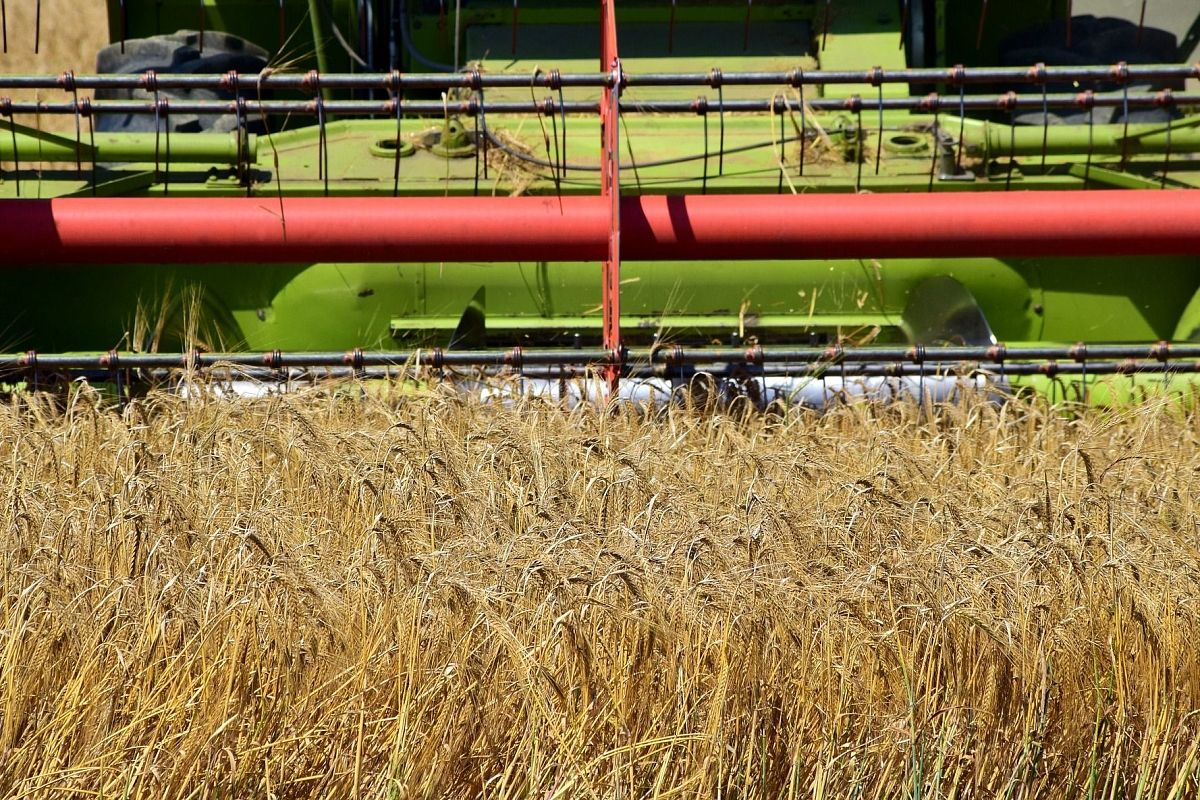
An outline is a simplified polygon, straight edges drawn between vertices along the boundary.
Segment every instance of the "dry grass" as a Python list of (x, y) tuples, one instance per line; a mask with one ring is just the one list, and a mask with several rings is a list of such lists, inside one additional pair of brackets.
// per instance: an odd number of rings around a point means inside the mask
[[(0, 73), (11, 74), (23, 73), (56, 74), (71, 70), (81, 73), (93, 73), (96, 67), (95, 58), (97, 52), (109, 42), (105, 3), (101, 0), (41, 0), (42, 9), (40, 45), (35, 55), (35, 0), (6, 0), (8, 52), (0, 55)], [(23, 124), (53, 131), (74, 131), (74, 119), (70, 117), (47, 117), (39, 118), (17, 118)], [(34, 91), (1, 92), (17, 100), (32, 100), (40, 96)], [(60, 102), (67, 96), (60, 91), (40, 93), (41, 99)], [(90, 96), (91, 92), (81, 92), (80, 96)]]
[(929, 417), (912, 406), (842, 408), (822, 416), (736, 417), (677, 409), (656, 419), (527, 403), (510, 410), (450, 396), (393, 398), (320, 394), (249, 402), (155, 396), (117, 413), (82, 396), (63, 413), (24, 398), (0, 410), (0, 470), (5, 538), (0, 595), (0, 794), (15, 797), (823, 797), (1195, 797), (1200, 766), (1200, 606), (1200, 417), (1153, 407), (1070, 419), (1033, 408), (967, 402)]

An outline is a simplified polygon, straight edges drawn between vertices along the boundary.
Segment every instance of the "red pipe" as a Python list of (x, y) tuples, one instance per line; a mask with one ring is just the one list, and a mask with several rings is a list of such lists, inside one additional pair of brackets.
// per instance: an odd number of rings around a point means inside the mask
[[(602, 261), (607, 255), (610, 212), (603, 197), (552, 198), (289, 198), (282, 201), (269, 198), (155, 198), (0, 200), (0, 263), (217, 263), (375, 261)], [(621, 200), (621, 253), (626, 260), (695, 260), (844, 258), (1200, 255), (1200, 190), (1110, 191), (842, 195), (646, 196)]]

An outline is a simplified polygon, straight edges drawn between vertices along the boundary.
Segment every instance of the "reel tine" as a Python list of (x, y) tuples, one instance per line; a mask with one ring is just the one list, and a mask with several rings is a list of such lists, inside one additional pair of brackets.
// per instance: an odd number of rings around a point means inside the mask
[[(484, 101), (482, 80), (480, 70), (476, 67), (469, 72), (471, 88), (470, 102), (472, 109), (472, 118), (474, 130), (474, 195), (478, 197), (481, 150), (480, 143), (480, 118), (479, 113), (476, 109), (476, 103), (481, 108)], [(399, 145), (397, 145), (397, 158), (399, 158)]]
[(399, 70), (392, 70), (392, 80), (394, 85), (396, 109), (395, 161), (393, 179), (393, 198), (398, 196), (402, 142), (403, 96)]
[(156, 73), (152, 68), (144, 73), (143, 81), (145, 86), (153, 95), (155, 130), (154, 175), (155, 182), (159, 182), (160, 172), (160, 154), (161, 116), (162, 109), (158, 87)]
[(326, 137), (326, 127), (324, 101), (319, 70), (313, 69), (307, 73), (302, 83), (303, 87), (313, 92), (314, 98), (313, 106), (316, 113), (318, 125), (318, 179), (324, 181), (324, 194), (328, 197), (328, 149)]
[(1083, 96), (1088, 109), (1088, 146), (1085, 160), (1084, 181), (1084, 188), (1087, 188), (1090, 176), (1090, 168), (1093, 156), (1094, 142), (1094, 94), (1089, 89)]
[(1046, 164), (1048, 145), (1048, 131), (1049, 127), (1048, 114), (1049, 105), (1048, 94), (1048, 86), (1046, 80), (1045, 64), (1039, 63), (1036, 67), (1043, 91), (1043, 132), (1041, 150), (1041, 170), (1044, 176)]
[(1087, 361), (1086, 357), (1081, 362), (1081, 381), (1082, 385), (1081, 392), (1081, 401), (1084, 406), (1086, 406), (1088, 401), (1088, 388), (1087, 365)]
[(198, 51), (202, 56), (204, 48), (206, 17), (206, 13), (205, 0), (199, 0), (199, 22), (198, 31), (199, 35), (198, 44)]
[(881, 160), (881, 155), (883, 148), (884, 124), (883, 99), (883, 92), (882, 85), (883, 71), (881, 67), (877, 66), (871, 70), (871, 82), (878, 88), (878, 131), (874, 170), (876, 176), (879, 175)]
[(798, 67), (798, 92), (800, 108), (800, 148), (798, 173), (801, 178), (804, 174), (806, 151), (807, 129), (806, 106), (804, 91), (804, 83), (803, 69)]
[(1160, 184), (1160, 189), (1166, 189), (1169, 174), (1172, 145), (1172, 137), (1174, 102), (1174, 96), (1170, 89), (1165, 89), (1159, 93), (1160, 105), (1165, 106), (1168, 112), (1168, 119), (1165, 134), (1166, 138), (1163, 168)]
[(900, 40), (899, 49), (904, 50), (907, 43), (907, 31), (910, 20), (910, 0), (902, 0), (901, 26), (900, 31)]
[(41, 0), (36, 0), (35, 5), (35, 30), (34, 53), (36, 56), (40, 51), (40, 32), (41, 10)]
[(81, 101), (81, 113), (87, 117), (89, 130), (89, 144), (92, 160), (92, 164), (90, 186), (92, 195), (95, 196), (97, 189), (97, 173), (98, 169), (97, 160), (97, 154), (95, 144), (95, 131), (90, 98), (85, 96)]
[(1115, 74), (1122, 84), (1122, 110), (1124, 121), (1122, 140), (1120, 168), (1123, 170), (1127, 168), (1128, 152), (1129, 112), (1129, 93), (1128, 66), (1126, 62), (1122, 61), (1115, 67)]
[(1142, 0), (1140, 11), (1138, 27), (1136, 38), (1136, 42), (1139, 47), (1142, 43), (1146, 12), (1148, 0)]
[(322, 174), (324, 196), (328, 197), (329, 193), (329, 147), (327, 137), (326, 119), (323, 96), (318, 95), (318, 99), (320, 136), (320, 166)]
[(1017, 96), (1015, 92), (1009, 91), (997, 100), (998, 108), (1009, 111), (1009, 127), (1010, 137), (1008, 159), (1005, 177), (1005, 192), (1009, 191), (1011, 187), (1012, 174), (1015, 167), (1015, 136), (1016, 124), (1015, 120)]
[(170, 168), (171, 160), (171, 131), (169, 101), (169, 97), (163, 97), (161, 101), (161, 112), (163, 123), (165, 146), (165, 155), (163, 169), (163, 189), (164, 195), (169, 193)]
[(864, 138), (862, 126), (862, 108), (861, 97), (858, 95), (853, 95), (853, 103), (856, 116), (855, 130), (856, 144), (856, 164), (855, 193), (861, 192), (862, 185), (861, 181), (862, 177), (863, 154), (862, 149)]
[(517, 54), (518, 38), (519, 0), (513, 0), (511, 20), (511, 55), (515, 58)]
[(743, 37), (743, 51), (748, 51), (749, 46), (749, 42), (751, 22), (752, 4), (753, 0), (747, 0), (746, 13), (745, 13)]
[(248, 117), (245, 98), (239, 94), (236, 99), (237, 119), (236, 147), (237, 153), (239, 178), (245, 185), (247, 198), (252, 196), (253, 180), (249, 158), (249, 144)]
[(936, 92), (931, 95), (932, 105), (934, 109), (933, 136), (933, 145), (929, 179), (927, 191), (931, 193), (933, 190), (936, 172), (941, 153), (940, 124), (940, 102)]
[(832, 0), (826, 0), (823, 18), (823, 23), (821, 47), (822, 52), (825, 50), (831, 22), (831, 10)]
[(486, 104), (484, 101), (482, 89), (481, 88), (480, 95), (479, 114), (481, 126), (484, 134), (483, 139), (483, 174), (485, 180), (489, 180), (489, 157), (490, 135), (487, 124), (486, 117)]
[[(779, 176), (777, 192), (782, 195), (783, 185), (786, 173), (786, 146), (785, 142), (786, 136), (783, 102), (778, 103), (779, 127), (779, 152), (778, 156), (779, 164)], [(772, 110), (774, 114), (776, 110), (776, 103), (773, 97), (772, 104)], [(780, 101), (784, 99), (781, 94)]]
[(671, 0), (670, 14), (669, 18), (667, 51), (669, 55), (673, 53), (673, 45), (675, 28), (677, 0)]
[(0, 0), (0, 38), (2, 38), (2, 52), (6, 55), (8, 51), (7, 28), (7, 21), (6, 0)]
[[(474, 158), (473, 195), (477, 197), (479, 193), (480, 171), (479, 120), (478, 114), (472, 114), (474, 141), (475, 141)], [(396, 158), (399, 162), (399, 146), (397, 146)]]
[(553, 97), (549, 96), (543, 101), (542, 112), (549, 117), (551, 124), (551, 134), (550, 138), (553, 142), (553, 156), (550, 151), (549, 142), (547, 142), (547, 158), (552, 161), (556, 194), (561, 197), (561, 183), (564, 170), (561, 160), (561, 154), (557, 118), (555, 111)]
[(1010, 131), (1010, 145), (1005, 180), (1005, 192), (1009, 191), (1011, 187), (1012, 176), (1015, 166), (1015, 131), (1016, 127), (1015, 118), (1015, 111), (1010, 111), (1009, 129)]
[(8, 116), (12, 144), (14, 173), (14, 178), (17, 198), (21, 196), (20, 168), (19, 159), (19, 152), (17, 144), (15, 120), (13, 114), (11, 97), (0, 98), (0, 115)]
[(562, 159), (562, 177), (565, 182), (567, 175), (567, 145), (568, 141), (567, 132), (567, 118), (565, 104), (565, 98), (561, 80), (561, 74), (558, 69), (553, 69), (550, 75), (552, 85), (557, 84), (558, 95), (562, 130), (561, 129), (562, 139), (561, 149)]
[(982, 42), (985, 28), (988, 6), (988, 0), (981, 0), (981, 7), (977, 33), (976, 50), (982, 49)]
[(720, 67), (715, 67), (710, 70), (709, 77), (709, 86), (717, 89), (719, 124), (718, 175), (723, 177), (725, 148), (725, 109), (723, 95), (723, 75)]
[(707, 194), (707, 186), (709, 162), (709, 121), (707, 111), (707, 99), (701, 96), (697, 101), (697, 113), (702, 117), (703, 123), (703, 131), (704, 153), (702, 177), (702, 194)]
[(959, 89), (959, 113), (960, 125), (958, 135), (955, 169), (956, 174), (962, 173), (962, 160), (964, 147), (965, 125), (965, 93), (964, 68), (962, 64), (957, 64), (951, 71), (953, 82), (957, 84)]
[(72, 104), (74, 111), (73, 115), (75, 126), (75, 145), (74, 152), (77, 172), (82, 174), (81, 153), (82, 144), (81, 139), (81, 117), (78, 93), (73, 70), (68, 70), (60, 75), (59, 82), (64, 90), (72, 94)]

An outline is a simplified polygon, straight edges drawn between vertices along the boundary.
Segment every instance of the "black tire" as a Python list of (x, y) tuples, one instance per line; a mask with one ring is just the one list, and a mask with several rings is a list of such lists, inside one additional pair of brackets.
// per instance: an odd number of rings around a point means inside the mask
[[(1139, 33), (1137, 24), (1123, 19), (1082, 15), (1071, 18), (1071, 47), (1066, 44), (1067, 29), (1065, 20), (1057, 20), (1030, 28), (1005, 38), (1000, 45), (1000, 63), (1005, 66), (1030, 66), (1041, 62), (1051, 66), (1110, 65), (1123, 61), (1129, 64), (1173, 63), (1177, 57), (1177, 40), (1173, 33), (1148, 26)], [(1173, 117), (1167, 109), (1134, 109), (1126, 116), (1120, 108), (1095, 108), (1094, 119), (1095, 123), (1164, 123)], [(1091, 85), (1049, 84), (1046, 90), (1052, 93), (1091, 90), (1098, 93), (1121, 91), (1121, 85), (1115, 82), (1097, 82)], [(1088, 112), (1060, 110), (1050, 112), (1049, 121), (1077, 124), (1088, 122)], [(1130, 84), (1130, 93), (1138, 93), (1168, 88), (1183, 90), (1183, 82), (1157, 84)], [(1036, 112), (1017, 115), (1017, 123), (1042, 124), (1043, 114)], [(1001, 89), (1030, 93), (1031, 87), (1026, 85), (1005, 87)]]
[[(161, 74), (222, 74), (234, 70), (245, 73), (258, 73), (267, 66), (269, 58), (267, 51), (237, 36), (217, 31), (205, 31), (201, 53), (199, 32), (185, 30), (171, 34), (124, 41), (123, 48), (119, 42), (101, 49), (97, 56), (97, 71), (102, 74), (139, 73), (152, 69)], [(171, 132), (232, 131), (238, 124), (234, 115), (171, 114), (169, 120)], [(155, 117), (147, 114), (129, 115), (97, 114), (97, 129), (104, 131), (148, 132), (155, 130)], [(227, 91), (163, 89), (158, 96), (169, 100), (194, 100), (233, 99), (235, 94)], [(97, 99), (152, 100), (154, 93), (138, 90), (98, 90)], [(258, 125), (256, 120), (247, 120), (248, 129), (254, 130)]]

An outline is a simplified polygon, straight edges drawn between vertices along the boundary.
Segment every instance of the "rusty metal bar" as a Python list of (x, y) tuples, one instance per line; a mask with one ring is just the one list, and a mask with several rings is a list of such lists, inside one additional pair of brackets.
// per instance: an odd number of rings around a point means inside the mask
[[(1046, 66), (1008, 67), (920, 68), (841, 70), (792, 70), (721, 72), (720, 81), (724, 86), (811, 86), (870, 83), (967, 84), (1021, 84), (1107, 82), (1120, 84), (1186, 80), (1200, 77), (1200, 64)], [(607, 68), (595, 73), (560, 73), (557, 80), (550, 78), (550, 68), (531, 73), (493, 73), (471, 70), (454, 73), (320, 73), (319, 82), (322, 89), (375, 89), (393, 91), (507, 88), (603, 87), (612, 85), (613, 76)], [(235, 85), (246, 94), (275, 90), (315, 91), (312, 73), (156, 74), (153, 79), (161, 90), (180, 89), (230, 90)], [(711, 71), (699, 72), (624, 73), (621, 79), (626, 87), (716, 86)], [(148, 79), (146, 73), (74, 75), (76, 89), (147, 89)], [(0, 74), (0, 89), (66, 89), (63, 74)]]
[(752, 367), (774, 366), (799, 372), (846, 368), (848, 374), (876, 368), (878, 374), (930, 374), (938, 370), (955, 371), (965, 368), (1002, 370), (1006, 374), (1072, 374), (1108, 372), (1200, 371), (1200, 343), (1147, 342), (1139, 344), (1078, 343), (1073, 345), (900, 346), (828, 347), (762, 346), (730, 348), (663, 346), (615, 352), (607, 348), (579, 348), (479, 350), (449, 350), (438, 348), (398, 351), (201, 352), (145, 353), (126, 352), (50, 354), (33, 351), (0, 355), (0, 371), (15, 372), (35, 369), (48, 371), (85, 370), (89, 371), (203, 369), (226, 367), (242, 369), (373, 368), (500, 368), (518, 371), (537, 367), (578, 366), (630, 369), (729, 366)]
[[(1135, 109), (1200, 105), (1200, 93), (1095, 94), (1090, 92), (1022, 95), (1011, 92), (999, 95), (983, 96), (940, 95), (935, 93), (921, 97), (865, 98), (857, 94), (840, 98), (813, 98), (805, 102), (812, 111), (847, 111), (853, 113), (878, 110), (934, 113), (941, 111), (1022, 111), (1070, 108), (1081, 110), (1096, 107)], [(397, 101), (343, 100), (173, 100), (162, 98), (172, 114), (236, 115), (240, 109), (249, 114), (395, 116)], [(550, 96), (542, 100), (482, 102), (476, 98), (445, 103), (441, 101), (401, 100), (400, 113), (441, 117), (448, 114), (474, 117), (483, 114), (524, 114), (547, 115), (561, 113), (598, 115), (601, 103), (586, 101), (557, 101)], [(45, 115), (160, 114), (162, 106), (150, 100), (93, 100), (73, 102), (19, 101), (0, 96), (6, 114)], [(620, 101), (619, 113), (692, 114), (708, 99), (703, 97), (691, 100), (654, 100)], [(778, 95), (771, 98), (722, 101), (723, 112), (784, 114), (797, 109), (785, 98)]]

